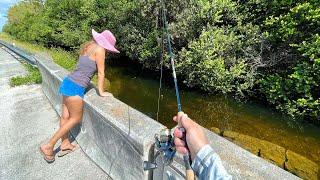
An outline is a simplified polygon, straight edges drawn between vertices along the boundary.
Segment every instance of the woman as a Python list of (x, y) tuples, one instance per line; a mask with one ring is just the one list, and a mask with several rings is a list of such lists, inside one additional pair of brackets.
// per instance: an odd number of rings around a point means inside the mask
[(104, 91), (105, 67), (105, 57), (108, 52), (119, 53), (119, 52), (115, 47), (116, 40), (114, 36), (110, 31), (106, 30), (101, 33), (98, 33), (94, 30), (92, 30), (93, 39), (84, 45), (81, 50), (79, 59), (77, 65), (76, 70), (67, 76), (62, 83), (59, 90), (60, 94), (63, 95), (62, 114), (60, 121), (60, 127), (56, 133), (51, 138), (49, 142), (40, 146), (40, 151), (43, 155), (45, 160), (49, 163), (55, 162), (55, 155), (53, 149), (58, 140), (61, 138), (61, 144), (60, 148), (63, 155), (73, 151), (75, 148), (68, 139), (68, 135), (70, 130), (81, 121), (83, 113), (83, 100), (85, 89), (88, 86), (91, 79), (96, 71), (98, 72), (98, 89), (100, 96), (106, 97), (107, 96), (112, 96), (112, 94)]

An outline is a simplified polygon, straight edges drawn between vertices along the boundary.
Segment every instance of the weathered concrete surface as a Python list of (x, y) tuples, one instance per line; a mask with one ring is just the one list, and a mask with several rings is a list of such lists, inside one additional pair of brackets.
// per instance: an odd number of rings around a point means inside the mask
[(109, 177), (85, 155), (81, 149), (73, 153), (61, 158), (57, 158), (53, 164), (47, 164), (38, 151), (39, 145), (50, 137), (58, 127), (58, 117), (42, 91), (40, 85), (23, 86), (14, 88), (10, 88), (9, 84), (9, 80), (11, 76), (21, 75), (26, 73), (22, 65), (11, 56), (0, 48), (0, 179), (52, 179), (60, 180), (65, 179), (106, 179)]
[[(90, 89), (85, 96), (84, 114), (81, 125), (73, 129), (72, 133), (76, 138), (77, 141), (88, 156), (92, 159), (114, 179), (148, 179), (153, 175), (148, 172), (143, 170), (143, 161), (148, 160), (153, 156), (153, 150), (152, 146), (154, 142), (154, 134), (165, 127), (150, 118), (116, 99), (112, 97), (99, 97), (94, 89)], [(56, 64), (46, 55), (37, 55), (36, 58), (43, 80), (42, 87), (44, 92), (59, 114), (61, 111), (61, 96), (58, 92), (59, 85), (68, 72)]]
[(292, 172), (305, 179), (313, 180), (317, 180), (318, 179), (319, 167), (317, 164), (306, 158), (300, 155), (289, 150), (286, 151), (286, 156), (287, 160), (285, 163), (285, 167), (288, 171)]
[(215, 133), (219, 135), (221, 135), (222, 131), (218, 128), (214, 127), (211, 127), (210, 130)]
[(298, 154), (286, 149), (285, 148), (267, 141), (256, 138), (246, 135), (231, 131), (223, 131), (222, 135), (234, 143), (242, 147), (256, 155), (261, 157), (272, 163), (276, 164), (280, 167), (285, 169), (294, 174), (295, 174), (304, 179), (316, 179), (319, 171), (319, 166), (314, 162)]
[(284, 168), (284, 163), (286, 159), (285, 155), (286, 149), (278, 145), (271, 143), (267, 141), (256, 138), (246, 135), (231, 131), (223, 131), (223, 136), (230, 139), (231, 141), (249, 151), (256, 155), (258, 155), (263, 158), (276, 165), (282, 168)]

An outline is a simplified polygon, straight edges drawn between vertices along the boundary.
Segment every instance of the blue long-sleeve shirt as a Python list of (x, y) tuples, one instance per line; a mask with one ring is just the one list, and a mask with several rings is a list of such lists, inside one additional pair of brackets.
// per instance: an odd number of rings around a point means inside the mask
[(200, 180), (231, 180), (232, 176), (228, 174), (224, 167), (220, 158), (217, 153), (216, 154), (210, 146), (211, 145), (205, 145), (197, 154), (192, 164), (192, 168), (197, 176)]

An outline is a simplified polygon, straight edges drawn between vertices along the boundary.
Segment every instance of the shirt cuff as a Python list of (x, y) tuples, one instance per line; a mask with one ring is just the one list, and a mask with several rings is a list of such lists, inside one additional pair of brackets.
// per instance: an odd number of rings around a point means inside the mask
[(205, 166), (205, 162), (208, 158), (209, 157), (214, 154), (214, 151), (208, 143), (207, 145), (203, 146), (197, 154), (193, 162), (192, 163), (192, 169), (195, 171), (196, 175), (200, 174), (203, 169), (203, 166)]

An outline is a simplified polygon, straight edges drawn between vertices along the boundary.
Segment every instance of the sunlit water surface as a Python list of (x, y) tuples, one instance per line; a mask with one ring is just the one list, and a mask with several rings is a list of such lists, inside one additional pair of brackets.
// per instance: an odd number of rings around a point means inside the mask
[[(298, 123), (288, 119), (260, 104), (249, 102), (242, 103), (230, 97), (208, 95), (185, 89), (180, 92), (183, 110), (193, 119), (206, 128), (217, 127), (222, 130), (230, 130), (262, 139), (277, 144), (302, 155), (319, 164), (320, 164), (320, 128), (309, 124)], [(107, 81), (106, 88), (117, 98), (129, 105), (149, 116), (156, 119), (159, 82), (159, 78), (143, 70), (138, 66), (125, 62), (116, 62), (109, 63), (106, 72)], [(177, 111), (176, 99), (173, 87), (169, 84), (165, 83), (162, 88), (160, 105), (159, 122), (168, 127), (174, 127), (175, 123), (171, 120), (173, 116)]]

